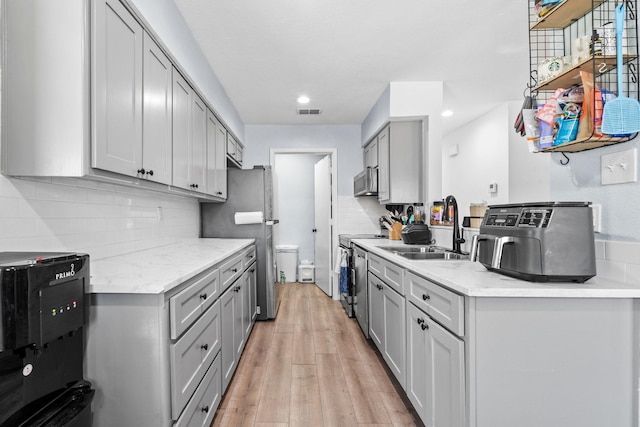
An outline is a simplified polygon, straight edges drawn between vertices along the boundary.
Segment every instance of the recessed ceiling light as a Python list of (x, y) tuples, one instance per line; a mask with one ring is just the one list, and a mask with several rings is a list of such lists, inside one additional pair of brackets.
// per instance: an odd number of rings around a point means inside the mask
[(441, 112), (442, 117), (449, 117), (453, 115), (455, 113), (450, 109), (446, 109)]
[(310, 102), (310, 101), (309, 97), (303, 95), (298, 98), (297, 101), (300, 104), (306, 104)]

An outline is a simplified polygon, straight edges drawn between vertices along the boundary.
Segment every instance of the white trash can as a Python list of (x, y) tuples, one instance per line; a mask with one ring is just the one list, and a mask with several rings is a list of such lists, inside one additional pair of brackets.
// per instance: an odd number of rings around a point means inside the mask
[(314, 283), (315, 279), (315, 266), (311, 263), (306, 263), (303, 261), (298, 267), (298, 282), (303, 283)]
[(290, 283), (292, 282), (296, 282), (296, 270), (298, 263), (298, 253), (299, 245), (276, 245), (276, 255), (277, 277), (278, 281), (282, 281), (282, 275), (284, 275), (284, 282)]

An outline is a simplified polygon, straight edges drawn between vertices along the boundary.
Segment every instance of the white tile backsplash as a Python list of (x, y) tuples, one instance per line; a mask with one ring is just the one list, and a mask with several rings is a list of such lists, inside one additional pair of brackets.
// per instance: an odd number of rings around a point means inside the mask
[(338, 230), (338, 234), (375, 234), (380, 233), (379, 218), (386, 213), (385, 207), (379, 203), (376, 197), (370, 196), (363, 197), (343, 196), (338, 196), (338, 210), (337, 214), (338, 218), (337, 224)]
[(114, 184), (73, 178), (40, 178), (18, 179), (0, 176), (0, 251), (69, 251), (88, 252), (93, 259), (100, 259), (119, 254), (151, 248), (185, 239), (199, 237), (199, 205), (196, 199), (126, 187)]

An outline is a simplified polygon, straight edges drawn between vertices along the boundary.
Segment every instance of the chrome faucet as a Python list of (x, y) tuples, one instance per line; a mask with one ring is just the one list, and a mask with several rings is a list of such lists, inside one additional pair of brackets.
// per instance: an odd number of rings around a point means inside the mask
[(449, 217), (448, 219), (453, 222), (452, 251), (453, 252), (458, 254), (462, 254), (461, 248), (461, 244), (466, 241), (460, 237), (460, 231), (458, 219), (458, 207), (457, 202), (454, 196), (450, 195), (445, 198), (445, 212), (448, 217), (449, 206), (453, 206), (453, 218)]

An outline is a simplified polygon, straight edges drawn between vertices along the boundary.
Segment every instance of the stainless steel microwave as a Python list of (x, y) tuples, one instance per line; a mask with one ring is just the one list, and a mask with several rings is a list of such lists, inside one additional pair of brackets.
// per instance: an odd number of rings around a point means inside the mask
[(365, 170), (358, 174), (354, 178), (354, 196), (374, 196), (378, 194), (378, 172), (377, 168), (366, 167)]

